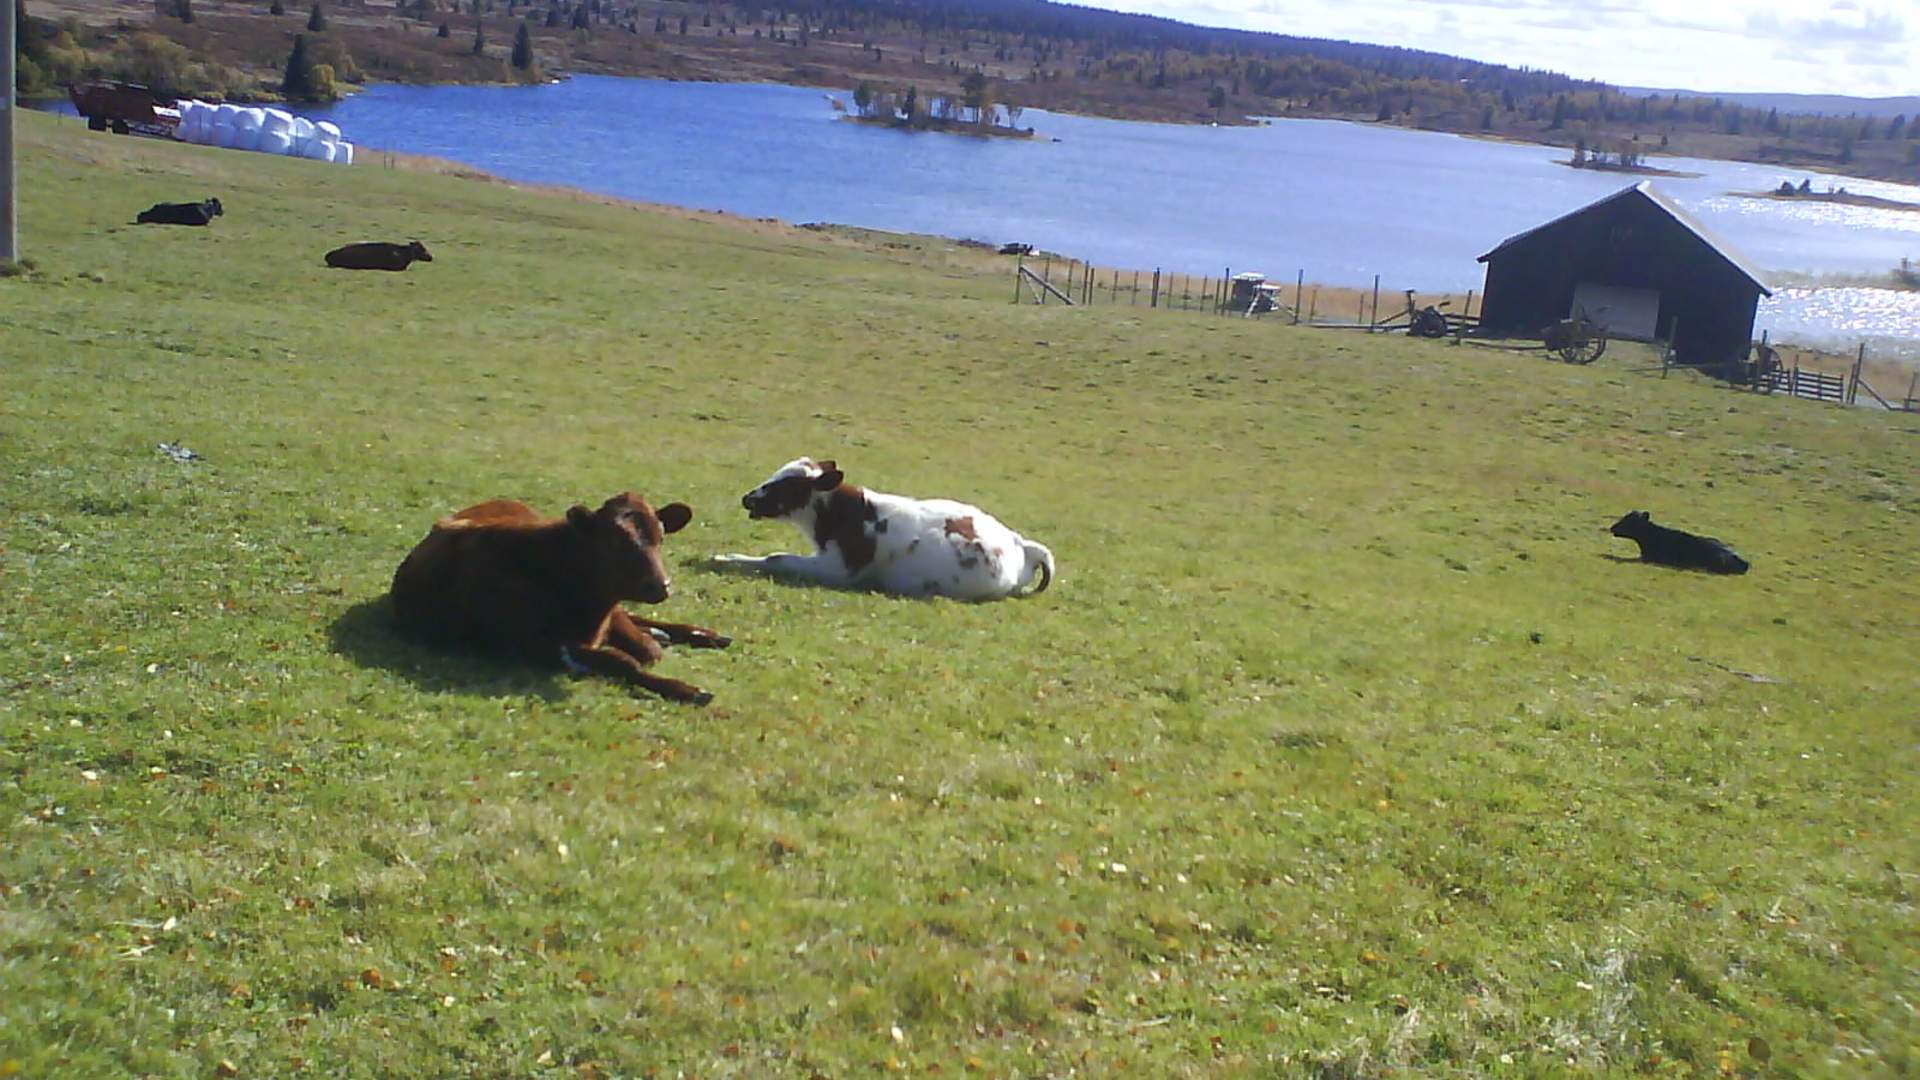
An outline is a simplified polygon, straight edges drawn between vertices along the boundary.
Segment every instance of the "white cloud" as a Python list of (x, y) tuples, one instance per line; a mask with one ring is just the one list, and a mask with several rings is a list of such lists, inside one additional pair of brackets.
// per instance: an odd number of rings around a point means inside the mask
[(1204, 24), (1424, 49), (1509, 65), (1541, 67), (1618, 84), (1688, 88), (1709, 91), (1758, 91), (1873, 95), (1920, 94), (1920, 4), (1905, 0), (1691, 0), (1683, 6), (1667, 0), (1587, 0), (1576, 7), (1559, 0), (1346, 0), (1335, 6), (1316, 0), (1093, 0), (1096, 4)]

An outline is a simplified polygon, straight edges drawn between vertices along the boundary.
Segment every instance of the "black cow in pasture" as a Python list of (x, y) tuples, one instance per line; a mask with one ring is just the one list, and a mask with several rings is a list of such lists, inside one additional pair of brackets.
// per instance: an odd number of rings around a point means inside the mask
[(1639, 545), (1642, 561), (1688, 569), (1728, 574), (1745, 574), (1751, 565), (1722, 541), (1651, 523), (1649, 511), (1628, 512), (1611, 526), (1611, 535), (1634, 540)]
[(136, 223), (145, 224), (151, 223), (196, 226), (207, 226), (214, 217), (220, 216), (225, 212), (218, 198), (209, 198), (201, 202), (185, 203), (159, 203), (138, 214)]
[(326, 265), (334, 268), (403, 271), (414, 261), (434, 261), (425, 247), (418, 239), (405, 244), (382, 242), (367, 242), (344, 245), (325, 254)]

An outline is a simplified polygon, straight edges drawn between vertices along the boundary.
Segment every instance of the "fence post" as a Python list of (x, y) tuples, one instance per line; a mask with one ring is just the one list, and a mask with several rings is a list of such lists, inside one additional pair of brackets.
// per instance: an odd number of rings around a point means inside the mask
[(1472, 307), (1475, 294), (1474, 290), (1470, 289), (1467, 294), (1463, 311), (1463, 315), (1471, 317), (1472, 312)]
[(1129, 306), (1137, 306), (1137, 301), (1139, 278), (1139, 270), (1133, 272), (1130, 288), (1130, 297)]
[(1378, 323), (1378, 307), (1380, 276), (1375, 274), (1372, 293), (1372, 314), (1369, 323), (1369, 331), (1373, 332)]
[(1150, 308), (1157, 308), (1157, 303), (1159, 296), (1161, 271), (1157, 268), (1153, 273), (1152, 282), (1152, 291), (1150, 295)]
[(1020, 302), (1024, 259), (1023, 255), (1016, 255), (1016, 271), (1014, 278), (1013, 303), (1017, 304)]
[(1855, 363), (1852, 368), (1849, 383), (1847, 387), (1845, 400), (1848, 405), (1854, 404), (1857, 398), (1857, 391), (1860, 382), (1866, 347), (1863, 341), (1859, 347)]
[(1293, 314), (1292, 325), (1298, 325), (1301, 320), (1301, 309), (1304, 278), (1304, 269), (1300, 268), (1297, 272), (1296, 281), (1296, 295)]
[(1310, 294), (1309, 301), (1309, 308), (1307, 317), (1307, 321), (1310, 325), (1314, 320), (1317, 309), (1317, 294), (1318, 290), (1316, 286), (1315, 294)]

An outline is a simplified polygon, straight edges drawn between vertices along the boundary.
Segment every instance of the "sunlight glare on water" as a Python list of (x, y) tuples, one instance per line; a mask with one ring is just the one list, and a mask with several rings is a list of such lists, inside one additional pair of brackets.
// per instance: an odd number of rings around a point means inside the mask
[(1864, 343), (1876, 355), (1920, 364), (1920, 292), (1870, 288), (1783, 288), (1761, 301), (1754, 331), (1768, 330), (1775, 341), (1799, 343), (1839, 351)]

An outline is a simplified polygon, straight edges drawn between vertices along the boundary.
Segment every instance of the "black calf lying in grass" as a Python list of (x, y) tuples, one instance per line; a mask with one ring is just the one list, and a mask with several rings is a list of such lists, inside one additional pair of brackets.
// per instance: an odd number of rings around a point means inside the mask
[(346, 245), (327, 252), (324, 258), (328, 267), (362, 270), (404, 271), (413, 261), (434, 261), (425, 247), (418, 239), (405, 244), (382, 242), (365, 242)]
[(214, 217), (223, 215), (224, 210), (218, 198), (209, 198), (200, 202), (188, 203), (159, 203), (138, 214), (136, 222), (140, 224), (152, 223), (197, 226), (207, 226)]
[(1697, 535), (1651, 523), (1648, 511), (1631, 511), (1614, 523), (1610, 530), (1612, 535), (1632, 539), (1638, 544), (1642, 561), (1718, 573), (1745, 574), (1750, 564), (1719, 539)]

